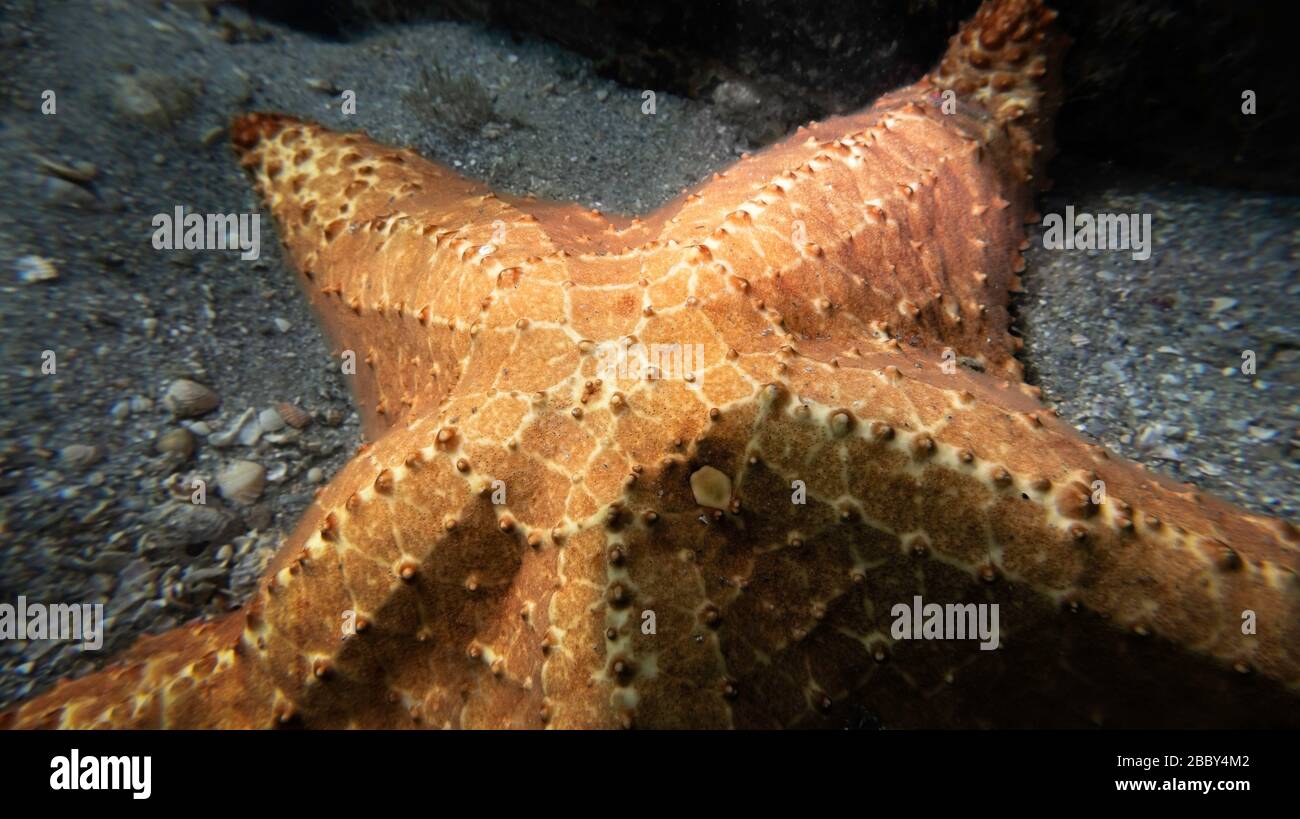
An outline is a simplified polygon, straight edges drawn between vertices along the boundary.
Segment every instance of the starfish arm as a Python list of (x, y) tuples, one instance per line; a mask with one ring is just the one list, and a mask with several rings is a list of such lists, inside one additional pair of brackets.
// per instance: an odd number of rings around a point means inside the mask
[(306, 726), (437, 727), (542, 725), (541, 665), (548, 620), (545, 606), (531, 614), (555, 582), (553, 572), (528, 544), (538, 537), (493, 504), (490, 479), (467, 462), (465, 432), (418, 417), (363, 448), (321, 493), (274, 558), (249, 608), (212, 623), (194, 623), (159, 637), (145, 638), (107, 670), (59, 686), (5, 716), (7, 727), (152, 727), (185, 728)]
[[(886, 95), (866, 111), (802, 128), (784, 143), (719, 174), (686, 203), (668, 225), (667, 237), (704, 244), (719, 274), (728, 275), (798, 336), (840, 339), (842, 353), (852, 346), (888, 348), (900, 340), (965, 357), (1000, 375), (1019, 379), (1023, 368), (1014, 357), (1021, 343), (1008, 333), (1007, 292), (1018, 288), (1026, 243), (1022, 223), (1034, 220), (1031, 183), (1050, 155), (1050, 125), (1061, 96), (1061, 60), (1066, 40), (1053, 24), (1056, 15), (1036, 0), (988, 4), (955, 35), (937, 71), (917, 84)], [(734, 278), (757, 269), (765, 272), (747, 280)]]
[(271, 717), (269, 682), (256, 665), (249, 663), (239, 643), (243, 615), (232, 614), (213, 621), (191, 623), (162, 635), (143, 638), (104, 670), (75, 680), (61, 680), (54, 688), (0, 716), (0, 724), (7, 728), (74, 729), (126, 728), (246, 728), (268, 723)]
[[(466, 432), (427, 415), (396, 427), (352, 460), (322, 493), (272, 563), (248, 620), (246, 641), (255, 646), (254, 655), (274, 679), (283, 703), (278, 718), (307, 726), (457, 727), (466, 724), (508, 727), (525, 711), (538, 720), (541, 693), (530, 681), (542, 657), (539, 637), (519, 618), (524, 597), (539, 595), (538, 585), (549, 582), (523, 544), (528, 534), (493, 503), (492, 478), (466, 457)], [(496, 652), (482, 651), (482, 641), (494, 642)]]
[[(565, 559), (584, 547), (609, 556), (599, 572), (607, 623), (616, 625), (597, 680), (625, 723), (646, 726), (766, 727), (843, 722), (847, 703), (862, 705), (890, 726), (1272, 726), (1296, 723), (1300, 672), (1300, 550), (1295, 529), (1282, 521), (1249, 515), (1153, 476), (1088, 444), (1021, 393), (973, 372), (948, 376), (898, 355), (879, 355), (872, 361), (836, 367), (802, 358), (790, 378), (708, 415), (699, 404), (693, 447), (643, 473), (613, 506), (594, 545), (574, 537)], [(1002, 624), (997, 651), (981, 651), (974, 642), (899, 639), (895, 606), (919, 597), (942, 604), (998, 604)], [(726, 477), (731, 490), (704, 510), (684, 478), (710, 469)], [(635, 627), (642, 612), (654, 611), (658, 629), (648, 634)], [(1248, 611), (1261, 623), (1258, 633), (1242, 628)], [(1099, 503), (1093, 503), (1095, 480), (1105, 484)]]
[(1055, 152), (1052, 132), (1054, 119), (1063, 99), (1062, 63), (1070, 40), (1052, 24), (1058, 15), (1039, 0), (1007, 0), (996, 3), (985, 3), (954, 37), (936, 70), (928, 78), (938, 89), (951, 90), (960, 98), (977, 106), (1006, 130), (1019, 182), (1041, 189), (1048, 187), (1044, 169)]
[[(1007, 293), (1018, 287), (1025, 239), (1022, 225), (1031, 210), (1027, 187), (1015, 180), (1012, 153), (1005, 129), (973, 112), (943, 113), (932, 84), (923, 82), (888, 97), (863, 114), (830, 120), (805, 130), (772, 151), (741, 162), (701, 190), (699, 201), (688, 203), (669, 235), (700, 246), (700, 275), (724, 281), (748, 297), (751, 304), (797, 337), (836, 340), (839, 354), (896, 349), (900, 342), (971, 360), (993, 372), (1019, 380), (1022, 368), (1014, 356), (1021, 343), (1008, 333)], [(692, 224), (720, 225), (704, 237), (688, 233)], [(748, 191), (748, 198), (732, 207), (732, 188)]]
[(406, 150), (383, 146), (357, 134), (340, 134), (288, 116), (255, 113), (236, 118), (231, 135), (243, 165), (251, 171), (257, 189), (280, 225), (281, 235), (305, 291), (351, 375), (367, 438), (373, 439), (401, 419), (437, 408), (462, 374), (462, 362), (499, 285), (518, 278), (519, 267), (544, 240), (534, 220), (478, 184)]

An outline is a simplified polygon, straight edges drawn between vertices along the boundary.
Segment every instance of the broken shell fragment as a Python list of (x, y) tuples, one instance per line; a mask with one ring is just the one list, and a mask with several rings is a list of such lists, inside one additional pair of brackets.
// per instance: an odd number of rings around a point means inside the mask
[(28, 255), (17, 260), (18, 277), (21, 282), (27, 284), (57, 280), (59, 276), (58, 271), (50, 261), (42, 256)]

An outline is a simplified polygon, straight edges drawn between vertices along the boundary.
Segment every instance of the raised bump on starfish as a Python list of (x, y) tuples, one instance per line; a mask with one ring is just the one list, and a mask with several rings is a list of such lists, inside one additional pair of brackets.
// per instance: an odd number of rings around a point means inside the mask
[[(936, 73), (857, 114), (815, 125), (739, 164), (643, 221), (607, 217), (572, 207), (501, 197), (409, 152), (273, 114), (239, 118), (232, 132), (332, 340), (358, 357), (357, 396), (372, 440), (321, 493), (278, 555), (247, 612), (142, 641), (111, 668), (41, 695), (5, 717), (15, 726), (766, 726), (823, 723), (860, 704), (891, 725), (1295, 725), (1300, 674), (1299, 537), (1289, 524), (1243, 512), (1149, 474), (1082, 441), (1022, 384), (1005, 313), (1059, 94), (1061, 39), (1038, 0), (991, 0), (956, 36)], [(985, 653), (968, 643), (891, 640), (891, 607), (919, 593), (932, 600), (1000, 603), (1003, 648)], [(629, 337), (641, 343), (702, 345), (702, 371), (696, 380), (627, 380), (598, 369), (595, 342)], [(984, 371), (940, 369), (947, 348)], [(1243, 610), (1257, 612), (1259, 635), (1241, 634)], [(789, 502), (794, 480), (806, 485), (807, 504)], [(641, 631), (643, 612), (654, 611), (654, 634)]]

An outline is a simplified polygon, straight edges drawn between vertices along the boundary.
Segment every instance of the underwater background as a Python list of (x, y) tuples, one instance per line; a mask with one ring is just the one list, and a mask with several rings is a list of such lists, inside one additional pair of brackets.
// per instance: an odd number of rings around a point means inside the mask
[[(57, 641), (0, 641), (0, 707), (95, 667), (141, 635), (242, 605), (277, 543), (362, 439), (345, 381), (301, 298), (268, 218), (262, 222), (260, 257), (153, 248), (151, 218), (180, 206), (201, 213), (253, 213), (261, 208), (227, 144), (230, 117), (251, 110), (282, 111), (412, 148), (496, 189), (630, 213), (644, 212), (807, 120), (854, 109), (927, 71), (976, 2), (563, 2), (128, 2), (124, 0), (0, 1), (0, 331), (0, 597), (105, 603), (106, 649), (94, 655)], [(1051, 191), (1039, 209), (1153, 214), (1153, 254), (1142, 262), (1123, 252), (1046, 252), (1035, 226), (1016, 316), (1029, 378), (1072, 424), (1112, 450), (1258, 512), (1299, 518), (1300, 198), (1294, 59), (1279, 3), (1089, 1), (1058, 4), (1073, 39)], [(215, 488), (204, 507), (186, 502), (194, 477)], [(224, 501), (215, 490), (224, 474), (247, 504)], [(240, 474), (244, 461), (262, 467), (262, 481)], [(45, 351), (57, 353), (58, 373), (43, 372)], [(1240, 371), (1244, 351), (1254, 353), (1255, 375)], [(1242, 111), (1249, 90), (1258, 109)], [(350, 90), (356, 112), (340, 105)]]

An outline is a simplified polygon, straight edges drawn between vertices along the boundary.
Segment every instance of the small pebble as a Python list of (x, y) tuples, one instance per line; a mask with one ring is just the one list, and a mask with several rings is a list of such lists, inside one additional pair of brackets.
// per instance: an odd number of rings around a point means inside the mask
[(80, 444), (74, 444), (63, 448), (60, 452), (60, 458), (66, 464), (76, 469), (83, 469), (97, 463), (102, 457), (102, 452), (95, 446)]

